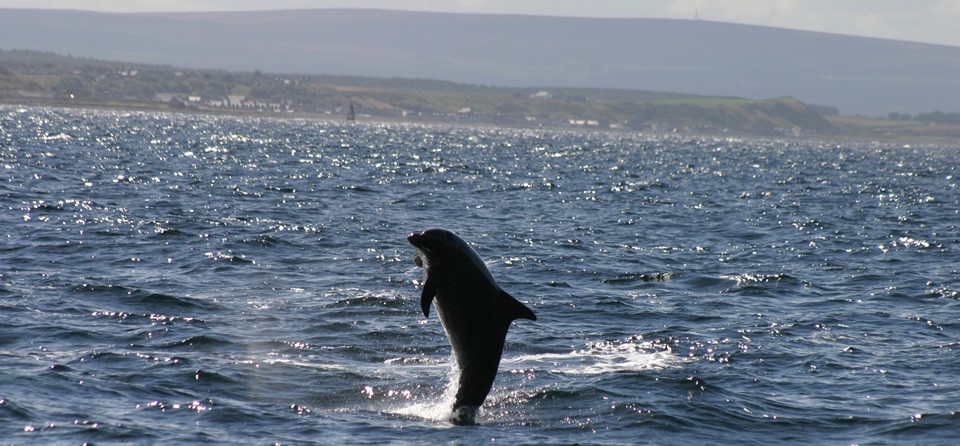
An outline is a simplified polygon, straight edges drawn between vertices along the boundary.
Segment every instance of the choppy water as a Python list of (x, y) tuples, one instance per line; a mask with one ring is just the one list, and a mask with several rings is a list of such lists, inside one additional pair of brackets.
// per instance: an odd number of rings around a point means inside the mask
[[(765, 444), (954, 444), (960, 437), (960, 207), (958, 148), (870, 145), (406, 126), (6, 107), (0, 111), (0, 439), (11, 444), (150, 443), (396, 443)], [(540, 318), (512, 326), (501, 371), (477, 426), (462, 427), (443, 422), (451, 354), (438, 320), (419, 314), (420, 271), (404, 235), (431, 227), (448, 227), (474, 245), (504, 289), (529, 305)]]

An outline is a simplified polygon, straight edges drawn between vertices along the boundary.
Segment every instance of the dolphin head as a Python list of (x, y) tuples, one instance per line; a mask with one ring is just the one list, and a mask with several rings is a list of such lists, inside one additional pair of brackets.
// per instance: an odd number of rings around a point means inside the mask
[(420, 233), (411, 233), (406, 239), (418, 250), (413, 260), (418, 266), (426, 267), (444, 262), (458, 261), (477, 262), (483, 264), (479, 257), (471, 247), (458, 236), (448, 230), (435, 228), (426, 230)]
[[(476, 277), (496, 286), (496, 282), (493, 278), (486, 265), (473, 248), (457, 235), (448, 230), (435, 228), (426, 230), (420, 233), (413, 233), (408, 236), (408, 240), (417, 250), (413, 260), (416, 265), (425, 269), (430, 282), (437, 286), (450, 280), (464, 280), (468, 277)], [(449, 275), (448, 271), (457, 271)]]

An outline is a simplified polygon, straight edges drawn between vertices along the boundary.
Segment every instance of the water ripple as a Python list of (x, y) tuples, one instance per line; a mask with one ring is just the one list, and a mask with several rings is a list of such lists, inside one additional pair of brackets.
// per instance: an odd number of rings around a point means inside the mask
[[(732, 438), (743, 444), (808, 444), (811, 437), (831, 444), (947, 444), (955, 437), (960, 387), (950, 379), (960, 367), (960, 272), (957, 267), (959, 198), (956, 147), (900, 147), (877, 144), (370, 124), (0, 106), (0, 238), (0, 419), (11, 443), (402, 443), (463, 443), (702, 444)], [(540, 320), (512, 326), (497, 380), (476, 428), (460, 429), (444, 423), (454, 377), (448, 342), (436, 317), (423, 318), (419, 305), (423, 274), (412, 262), (406, 233), (445, 226), (473, 244), (503, 288), (532, 307)]]

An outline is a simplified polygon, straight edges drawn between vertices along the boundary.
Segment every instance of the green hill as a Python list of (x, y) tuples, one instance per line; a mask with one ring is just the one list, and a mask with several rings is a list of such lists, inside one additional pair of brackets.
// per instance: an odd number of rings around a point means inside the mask
[(187, 68), (282, 73), (327, 74), (440, 79), (463, 83), (512, 87), (581, 87), (682, 92), (758, 99), (790, 95), (806, 102), (835, 106), (845, 115), (883, 116), (889, 113), (960, 112), (960, 47), (926, 44), (700, 20), (616, 19), (410, 12), (382, 10), (320, 9), (234, 12), (132, 14), (34, 9), (0, 9), (0, 48), (40, 50), (115, 61), (173, 65)]
[(502, 88), (420, 79), (292, 75), (210, 70), (187, 70), (169, 66), (110, 62), (29, 51), (0, 51), (0, 102), (190, 110), (200, 112), (256, 113), (325, 116), (343, 119), (349, 106), (353, 105), (360, 119), (389, 120), (417, 122), (449, 122), (527, 127), (604, 129), (667, 133), (784, 136), (843, 136), (896, 138), (900, 133), (912, 137), (954, 137), (951, 125), (941, 125), (935, 131), (906, 122), (894, 127), (836, 117), (836, 109), (810, 106), (790, 97), (761, 100), (630, 90), (571, 88)]

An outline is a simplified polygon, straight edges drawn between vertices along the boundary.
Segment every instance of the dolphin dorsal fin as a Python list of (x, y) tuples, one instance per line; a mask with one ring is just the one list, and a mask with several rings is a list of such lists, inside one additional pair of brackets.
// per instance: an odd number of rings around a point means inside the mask
[(429, 317), (429, 309), (433, 300), (436, 295), (436, 287), (434, 283), (430, 280), (426, 280), (424, 284), (420, 302), (424, 317)]
[(536, 316), (530, 308), (507, 293), (501, 290), (499, 296), (501, 303), (501, 312), (508, 322), (518, 319), (538, 320)]

